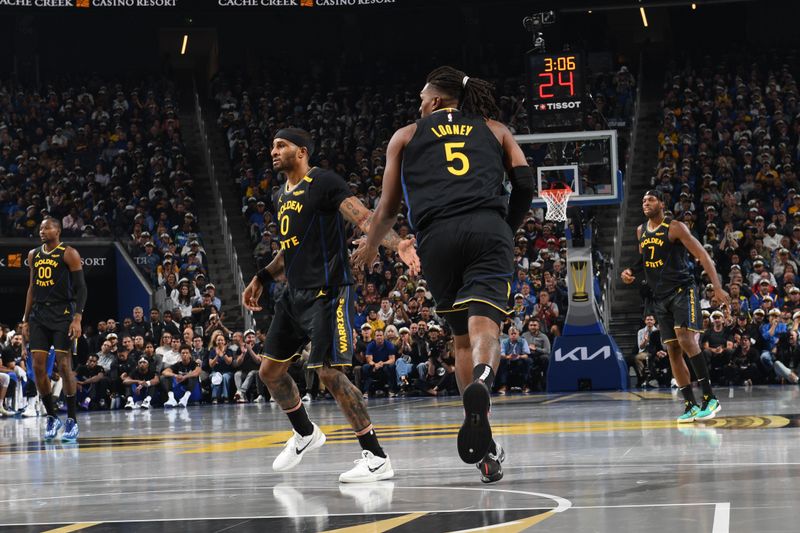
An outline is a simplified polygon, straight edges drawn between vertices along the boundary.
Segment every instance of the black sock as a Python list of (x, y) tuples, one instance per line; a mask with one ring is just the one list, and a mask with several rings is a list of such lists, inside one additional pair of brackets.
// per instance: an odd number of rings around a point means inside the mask
[(695, 399), (691, 383), (681, 388), (679, 388), (685, 400), (689, 404), (696, 405), (697, 403)]
[(704, 400), (710, 399), (713, 395), (713, 391), (711, 386), (707, 363), (705, 357), (701, 352), (695, 356), (689, 358), (693, 369), (698, 380), (698, 384), (702, 387)]
[(368, 432), (357, 436), (362, 449), (370, 451), (374, 455), (379, 457), (386, 458), (386, 455), (379, 443), (376, 435), (374, 429), (372, 429)]
[(44, 396), (43, 394), (41, 398), (47, 413), (49, 417), (50, 416), (56, 417), (57, 415), (54, 399), (52, 393), (51, 393)]
[(314, 429), (303, 404), (301, 403), (299, 408), (291, 412), (287, 412), (286, 414), (290, 421), (295, 431), (302, 436), (308, 436), (312, 434)]
[(75, 395), (70, 396), (66, 394), (67, 417), (76, 420), (77, 402)]
[(495, 373), (490, 365), (482, 364), (477, 364), (473, 369), (473, 381), (482, 380), (486, 384), (487, 388), (491, 391), (495, 377)]
[(492, 440), (489, 447), (488, 452), (489, 453), (493, 455), (497, 455), (497, 449), (496, 444), (494, 440)]

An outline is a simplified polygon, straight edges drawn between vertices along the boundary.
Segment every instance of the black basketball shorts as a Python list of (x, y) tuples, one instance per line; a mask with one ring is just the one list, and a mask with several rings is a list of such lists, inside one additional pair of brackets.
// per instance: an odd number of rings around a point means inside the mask
[(662, 342), (671, 342), (677, 340), (675, 328), (685, 328), (697, 332), (702, 332), (702, 313), (700, 305), (700, 300), (696, 286), (679, 288), (665, 297), (655, 297), (653, 306), (654, 312), (661, 334)]
[(73, 353), (75, 342), (69, 338), (69, 328), (71, 321), (42, 322), (37, 319), (32, 317), (29, 323), (29, 348), (31, 352), (37, 351), (48, 352), (52, 346), (56, 352), (65, 353)]
[[(514, 272), (513, 249), (513, 235), (511, 229), (497, 211), (481, 210), (467, 215), (434, 221), (423, 231), (418, 244), (418, 252), (428, 286), (436, 302), (436, 313), (443, 313), (457, 335), (466, 334), (457, 324), (465, 324), (467, 313), (485, 315), (499, 322), (507, 313), (512, 276)], [(476, 307), (477, 312), (469, 312), (470, 303), (483, 304)]]
[(311, 350), (308, 363), (308, 368), (316, 368), (324, 366), (351, 366), (353, 357), (354, 291), (351, 285), (321, 289), (295, 289), (288, 287), (279, 298), (275, 306), (275, 315), (270, 325), (266, 338), (263, 357), (278, 362), (287, 362), (297, 357), (302, 348), (307, 342), (311, 341)]

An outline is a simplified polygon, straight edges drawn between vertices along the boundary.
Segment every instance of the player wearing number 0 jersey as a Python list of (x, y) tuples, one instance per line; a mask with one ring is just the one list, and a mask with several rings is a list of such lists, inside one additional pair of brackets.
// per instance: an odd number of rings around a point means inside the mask
[[(275, 304), (275, 315), (268, 330), (259, 374), (273, 398), (282, 407), (294, 429), (294, 433), (273, 463), (273, 470), (285, 471), (295, 467), (306, 453), (322, 446), (326, 439), (319, 427), (311, 422), (301, 400), (296, 383), (288, 373), (289, 366), (306, 343), (312, 342), (307, 367), (315, 369), (321, 381), (336, 400), (354, 430), (362, 448), (362, 458), (356, 462), (356, 466), (339, 477), (340, 482), (367, 482), (388, 479), (394, 475), (390, 460), (380, 445), (360, 392), (340, 369), (351, 364), (353, 355), (352, 326), (354, 322), (352, 275), (349, 264), (345, 227), (345, 220), (367, 232), (370, 225), (370, 212), (352, 193), (343, 179), (333, 172), (308, 166), (314, 143), (310, 135), (299, 128), (284, 128), (275, 134), (272, 150), (273, 168), (286, 174), (287, 181), (275, 198), (279, 226), (281, 251), (271, 263), (257, 273), (243, 293), (243, 301), (250, 310), (259, 310), (258, 301), (266, 285), (279, 278), (287, 278), (288, 285)], [(393, 232), (385, 241), (414, 272), (418, 269), (418, 259), (411, 240), (403, 240)]]
[[(379, 241), (391, 227), (399, 208), (401, 197), (405, 198), (409, 218), (417, 233), (418, 251), (428, 284), (437, 304), (437, 313), (443, 313), (455, 334), (456, 373), (465, 408), (465, 420), (458, 437), (458, 453), (466, 463), (477, 463), (483, 482), (501, 480), (504, 452), (493, 440), (488, 418), (491, 388), (499, 360), (499, 323), (506, 314), (513, 271), (513, 235), (529, 209), (534, 189), (532, 173), (521, 150), (506, 126), (490, 118), (499, 114), (489, 83), (447, 66), (431, 71), (421, 92), (420, 121), (396, 131), (388, 146), (382, 198), (375, 212), (375, 222), (364, 248), (357, 252), (358, 264), (368, 264), (376, 254)], [(506, 196), (503, 184), (507, 172), (512, 185), (511, 197)]]
[[(698, 259), (712, 282), (720, 305), (728, 304), (729, 296), (722, 288), (712, 259), (700, 243), (681, 222), (666, 218), (662, 199), (658, 191), (650, 190), (645, 193), (642, 204), (647, 221), (637, 229), (640, 257), (637, 265), (622, 272), (622, 278), (625, 283), (633, 283), (636, 274), (643, 272), (654, 297), (654, 310), (663, 342), (667, 348), (673, 375), (684, 397), (685, 403), (684, 413), (677, 418), (678, 423), (686, 423), (713, 418), (720, 409), (720, 405), (712, 390), (706, 361), (697, 342), (697, 332), (701, 331), (702, 319), (698, 293), (688, 262), (688, 252)], [(690, 374), (683, 357), (686, 352), (703, 391), (703, 400), (701, 406), (696, 403), (690, 380)]]

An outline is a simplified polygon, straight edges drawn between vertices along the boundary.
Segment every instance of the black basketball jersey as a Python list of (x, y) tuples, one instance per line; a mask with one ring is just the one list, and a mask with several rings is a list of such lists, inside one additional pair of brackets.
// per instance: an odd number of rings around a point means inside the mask
[(297, 289), (309, 289), (352, 284), (353, 280), (348, 259), (344, 217), (339, 212), (340, 203), (353, 194), (343, 179), (335, 172), (313, 167), (294, 189), (287, 189), (288, 183), (275, 195), (275, 204), (281, 249), (284, 255), (285, 272), (290, 286)]
[(66, 251), (66, 245), (60, 244), (48, 253), (43, 245), (35, 249), (33, 255), (33, 260), (30, 266), (33, 274), (33, 307), (42, 311), (44, 306), (49, 309), (49, 316), (54, 318), (65, 317), (70, 317), (74, 311), (74, 297), (71, 285), (69, 268), (65, 261), (64, 255)]
[(643, 224), (643, 229), (639, 242), (640, 252), (642, 256), (645, 275), (648, 284), (656, 297), (665, 297), (680, 289), (694, 284), (693, 278), (689, 268), (687, 250), (680, 241), (670, 242), (669, 237), (669, 230), (670, 220), (666, 219), (654, 230), (650, 230), (647, 223)]
[(417, 130), (404, 151), (401, 179), (410, 222), (416, 228), (422, 230), (434, 220), (472, 212), (477, 209), (494, 209), (505, 218), (508, 202), (503, 185), (505, 171), (502, 146), (482, 117), (474, 117), (466, 115), (457, 109), (441, 109), (417, 121)]

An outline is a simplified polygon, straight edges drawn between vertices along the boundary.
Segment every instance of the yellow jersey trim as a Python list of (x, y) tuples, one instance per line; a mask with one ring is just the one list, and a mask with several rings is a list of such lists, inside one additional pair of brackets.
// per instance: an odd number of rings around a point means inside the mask
[(45, 247), (44, 243), (41, 247), (41, 251), (46, 255), (50, 255), (54, 252), (58, 250), (63, 250), (65, 249), (62, 242), (58, 244), (51, 250), (48, 252), (49, 251), (45, 251)]
[(299, 354), (295, 354), (290, 357), (286, 359), (278, 359), (270, 356), (266, 354), (261, 354), (260, 356), (261, 358), (270, 360), (276, 362), (281, 363), (285, 363), (290, 362), (299, 356)]
[[(351, 367), (353, 363), (338, 363), (334, 364), (332, 363), (328, 366), (335, 367)], [(308, 365), (305, 367), (312, 369), (321, 368), (326, 365), (322, 364), (318, 364), (320, 365)]]
[(456, 307), (465, 306), (471, 302), (477, 302), (486, 304), (491, 306), (497, 309), (501, 312), (506, 315), (510, 315), (512, 313), (504, 309), (489, 301), (478, 298), (468, 298), (461, 301), (454, 302), (453, 307), (454, 311)]

